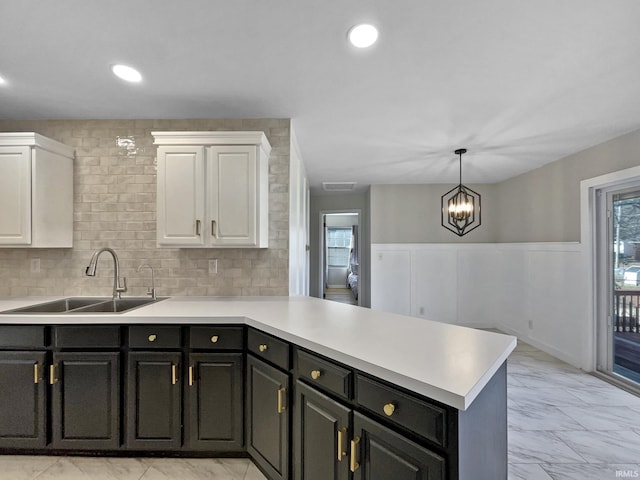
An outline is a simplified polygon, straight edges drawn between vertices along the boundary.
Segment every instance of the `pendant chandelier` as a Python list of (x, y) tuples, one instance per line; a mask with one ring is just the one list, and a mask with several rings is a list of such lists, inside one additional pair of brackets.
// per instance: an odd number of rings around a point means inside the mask
[(461, 237), (480, 226), (481, 224), (481, 195), (462, 184), (462, 154), (467, 153), (466, 149), (462, 148), (455, 150), (454, 154), (459, 155), (460, 175), (460, 180), (459, 185), (450, 190), (441, 197), (441, 225)]

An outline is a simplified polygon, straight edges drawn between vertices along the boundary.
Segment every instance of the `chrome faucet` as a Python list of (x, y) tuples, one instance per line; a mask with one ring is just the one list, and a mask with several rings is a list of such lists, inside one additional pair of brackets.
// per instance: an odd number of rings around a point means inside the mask
[(142, 268), (149, 268), (151, 271), (151, 287), (147, 289), (147, 295), (149, 295), (155, 300), (157, 299), (155, 286), (154, 281), (154, 272), (153, 267), (148, 264), (141, 264), (137, 269), (138, 272), (140, 272)]
[(95, 276), (96, 274), (97, 263), (101, 253), (106, 252), (110, 253), (114, 261), (114, 276), (113, 299), (115, 300), (121, 298), (121, 293), (127, 291), (126, 278), (123, 277), (122, 286), (120, 282), (119, 269), (119, 261), (116, 253), (112, 248), (104, 247), (94, 252), (86, 269), (85, 274), (88, 276)]

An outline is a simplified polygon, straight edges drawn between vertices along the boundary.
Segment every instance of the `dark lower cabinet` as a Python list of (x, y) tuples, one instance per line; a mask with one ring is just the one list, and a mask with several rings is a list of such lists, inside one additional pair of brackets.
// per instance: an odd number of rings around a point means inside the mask
[(181, 412), (182, 414), (180, 372), (181, 352), (128, 352), (127, 375), (126, 423), (127, 429), (126, 444), (129, 449), (164, 450), (172, 450), (181, 448), (182, 437)]
[(296, 383), (295, 406), (293, 425), (294, 449), (294, 471), (296, 480), (349, 480), (349, 460), (348, 453), (350, 429), (350, 418), (351, 410), (298, 380)]
[(247, 405), (246, 429), (247, 435), (247, 450), (253, 459), (271, 480), (289, 480), (289, 474), (289, 402), (290, 376), (286, 373), (248, 354), (247, 361), (247, 383), (246, 387)]
[(355, 411), (354, 416), (354, 435), (351, 441), (350, 456), (351, 468), (354, 472), (353, 480), (444, 480), (446, 474), (444, 458), (370, 419)]
[(18, 352), (0, 352), (0, 448), (43, 448), (46, 443), (46, 395), (45, 352)]
[(120, 352), (114, 352), (62, 352), (54, 353), (50, 381), (52, 385), (52, 447), (63, 449), (118, 449), (120, 441)]
[(186, 394), (188, 409), (186, 424), (187, 429), (186, 434), (187, 448), (197, 450), (222, 451), (243, 451), (244, 404), (243, 397), (243, 355), (239, 353), (226, 354), (208, 353), (191, 353), (189, 359), (186, 386)]

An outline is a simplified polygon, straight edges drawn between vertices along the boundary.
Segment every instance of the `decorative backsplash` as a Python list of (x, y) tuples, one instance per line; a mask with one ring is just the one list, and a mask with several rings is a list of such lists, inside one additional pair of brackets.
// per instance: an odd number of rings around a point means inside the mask
[[(119, 255), (121, 275), (127, 277), (129, 291), (124, 296), (143, 296), (151, 282), (149, 269), (136, 270), (143, 263), (151, 265), (155, 272), (155, 284), (158, 295), (231, 296), (258, 295), (288, 295), (289, 177), (290, 119), (181, 119), (177, 120), (0, 120), (0, 132), (34, 131), (75, 148), (76, 158), (74, 165), (74, 245), (72, 249), (34, 249), (0, 248), (0, 296), (79, 295), (111, 295), (113, 281), (113, 266), (110, 257), (100, 258), (97, 277), (85, 277), (84, 271), (94, 250), (105, 246), (115, 249)], [(272, 147), (269, 164), (269, 249), (172, 249), (156, 247), (156, 151), (150, 131), (205, 131), (228, 130), (264, 131)], [(210, 260), (217, 260), (217, 273), (210, 273)], [(0, 208), (12, 208), (3, 204)]]

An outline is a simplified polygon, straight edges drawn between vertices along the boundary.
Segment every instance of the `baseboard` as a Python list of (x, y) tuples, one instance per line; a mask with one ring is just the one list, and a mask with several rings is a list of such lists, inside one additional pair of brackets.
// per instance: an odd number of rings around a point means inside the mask
[(554, 347), (515, 330), (514, 329), (503, 324), (499, 324), (494, 327), (508, 334), (515, 336), (520, 340), (560, 360), (584, 371), (589, 372), (583, 368), (579, 359), (577, 359)]

